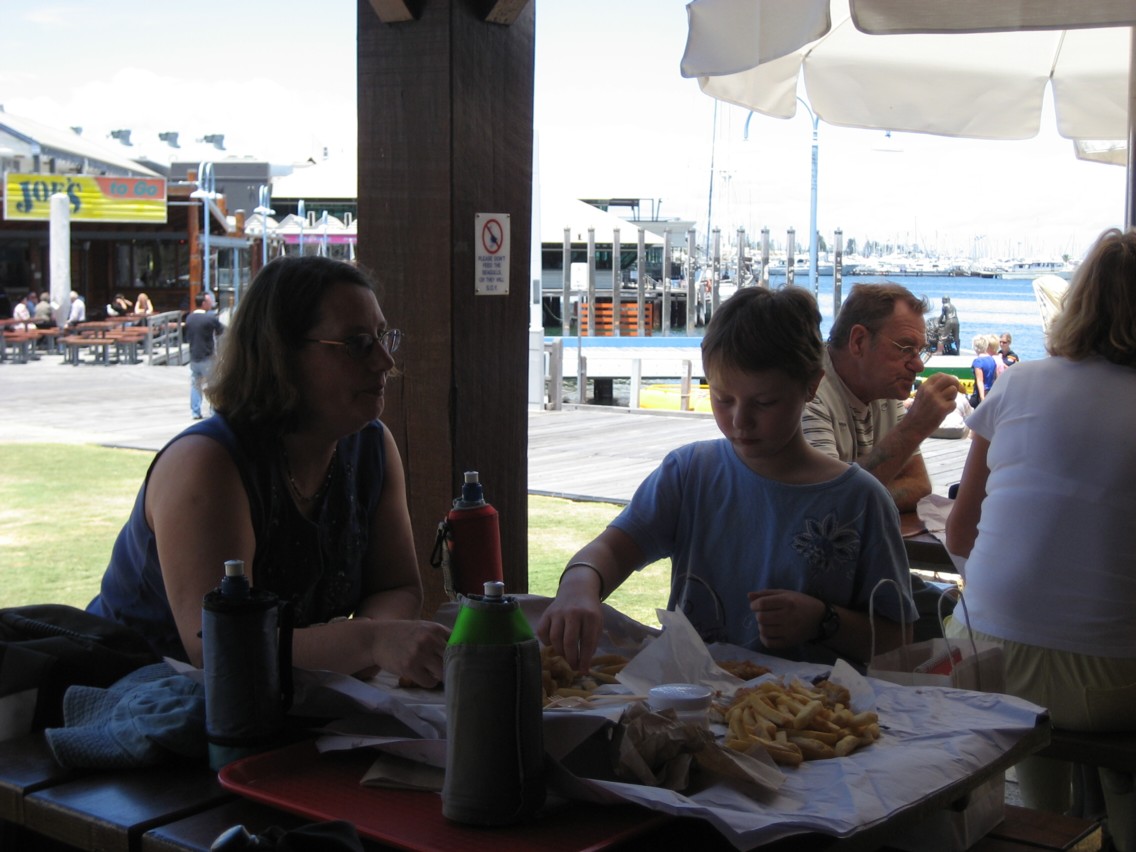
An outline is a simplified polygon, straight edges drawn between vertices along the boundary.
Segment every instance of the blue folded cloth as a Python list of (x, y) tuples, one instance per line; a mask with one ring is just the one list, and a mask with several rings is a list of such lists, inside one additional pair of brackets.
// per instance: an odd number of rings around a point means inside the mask
[(154, 765), (178, 758), (206, 762), (208, 756), (205, 726), (205, 688), (163, 662), (141, 667), (105, 689), (85, 686), (71, 686), (64, 695), (63, 710), (65, 727), (45, 729), (47, 742), (56, 760), (67, 768), (128, 768)]

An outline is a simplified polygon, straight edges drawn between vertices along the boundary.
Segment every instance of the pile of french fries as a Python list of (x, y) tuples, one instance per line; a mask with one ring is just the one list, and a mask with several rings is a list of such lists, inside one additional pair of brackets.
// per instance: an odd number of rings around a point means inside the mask
[(542, 666), (543, 705), (547, 705), (556, 698), (570, 697), (589, 698), (600, 685), (617, 683), (615, 676), (629, 661), (626, 657), (616, 654), (602, 654), (592, 658), (590, 672), (582, 673), (573, 669), (562, 656), (555, 653), (550, 646), (543, 646), (541, 650)]
[(850, 696), (845, 688), (826, 680), (812, 686), (794, 680), (789, 686), (779, 681), (769, 681), (738, 691), (729, 705), (719, 709), (729, 726), (724, 745), (739, 751), (747, 752), (756, 746), (764, 748), (778, 765), (797, 766), (803, 761), (841, 757), (876, 741), (881, 736), (877, 713), (871, 712), (853, 713), (849, 707)]

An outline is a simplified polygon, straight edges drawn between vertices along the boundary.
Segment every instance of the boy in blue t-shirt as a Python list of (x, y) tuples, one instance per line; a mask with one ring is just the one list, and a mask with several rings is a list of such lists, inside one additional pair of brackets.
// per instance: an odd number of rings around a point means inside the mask
[(821, 380), (824, 347), (816, 302), (806, 290), (790, 286), (777, 291), (757, 287), (741, 289), (714, 314), (701, 347), (715, 421), (724, 438), (693, 443), (673, 450), (637, 490), (631, 502), (609, 527), (568, 561), (555, 599), (538, 623), (538, 636), (577, 669), (587, 669), (601, 632), (601, 600), (637, 569), (666, 556), (672, 559), (672, 578), (668, 609), (681, 609), (706, 642), (725, 642), (793, 659), (830, 662), (838, 656), (864, 664), (872, 652), (868, 600), (879, 579), (892, 578), (904, 592), (901, 600), (889, 585), (877, 594), (876, 652), (887, 651), (910, 639), (898, 622), (917, 619), (897, 511), (886, 489), (870, 473), (813, 449), (803, 438), (800, 415)]

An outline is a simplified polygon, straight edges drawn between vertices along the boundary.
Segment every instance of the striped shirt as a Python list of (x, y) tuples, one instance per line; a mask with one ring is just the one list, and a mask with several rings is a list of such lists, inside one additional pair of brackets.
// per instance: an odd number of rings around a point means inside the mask
[(892, 399), (875, 400), (865, 404), (851, 392), (837, 374), (826, 349), (824, 357), (825, 374), (812, 401), (807, 403), (802, 416), (803, 435), (810, 445), (835, 458), (848, 463), (865, 459), (881, 439), (899, 423), (906, 411), (901, 401)]

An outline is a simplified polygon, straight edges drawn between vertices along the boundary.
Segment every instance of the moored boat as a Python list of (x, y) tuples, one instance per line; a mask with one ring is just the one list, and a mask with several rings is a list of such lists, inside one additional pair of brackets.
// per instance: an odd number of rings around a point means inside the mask
[(1031, 280), (1043, 275), (1053, 275), (1070, 281), (1075, 270), (1075, 265), (1062, 259), (1056, 260), (1022, 260), (1010, 262), (1000, 276), (1004, 279), (1027, 279)]

